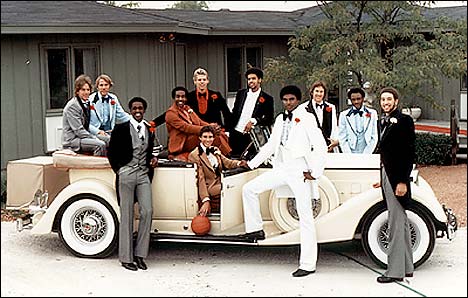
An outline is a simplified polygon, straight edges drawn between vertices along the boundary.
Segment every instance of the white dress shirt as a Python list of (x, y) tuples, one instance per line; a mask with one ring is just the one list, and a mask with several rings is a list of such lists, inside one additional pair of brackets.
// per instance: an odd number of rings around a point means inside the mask
[(255, 105), (261, 91), (261, 87), (258, 90), (254, 92), (250, 89), (248, 91), (246, 98), (239, 121), (235, 128), (237, 131), (243, 133), (245, 127), (250, 120), (251, 120)]

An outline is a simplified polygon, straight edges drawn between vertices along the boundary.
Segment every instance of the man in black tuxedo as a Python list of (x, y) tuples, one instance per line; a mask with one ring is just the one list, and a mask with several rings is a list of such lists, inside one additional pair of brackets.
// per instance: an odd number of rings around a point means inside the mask
[(396, 89), (388, 87), (380, 90), (380, 103), (383, 115), (379, 126), (379, 141), (376, 151), (381, 157), (381, 182), (374, 184), (374, 187), (381, 187), (383, 196), (387, 205), (388, 211), (389, 240), (388, 251), (388, 267), (384, 275), (377, 278), (378, 283), (388, 283), (396, 281), (403, 281), (403, 277), (412, 277), (414, 269), (412, 247), (411, 243), (409, 222), (405, 210), (411, 202), (410, 176), (415, 160), (415, 127), (411, 117), (403, 114), (398, 110), (399, 95)]
[[(239, 90), (237, 93), (232, 112), (232, 120), (230, 128), (230, 136), (229, 134), (230, 145), (232, 149), (231, 156), (238, 157), (243, 153), (250, 143), (251, 139), (249, 133), (253, 126), (265, 126), (269, 128), (272, 126), (274, 119), (274, 104), (273, 97), (268, 94), (261, 89), (261, 84), (263, 77), (263, 70), (253, 67), (246, 71), (245, 76), (247, 80), (248, 88)], [(256, 152), (250, 151), (246, 158), (250, 157)], [(249, 149), (254, 149), (253, 146)]]
[[(121, 214), (119, 232), (119, 259), (123, 267), (129, 270), (135, 271), (139, 268), (146, 271), (147, 267), (143, 259), (147, 257), (149, 249), (151, 222), (152, 224), (152, 203), (151, 180), (154, 173), (153, 169), (157, 164), (157, 160), (152, 154), (155, 136), (154, 129), (143, 118), (148, 103), (142, 98), (134, 96), (129, 103), (129, 107), (132, 117), (129, 121), (116, 125), (111, 134), (108, 152), (109, 163), (116, 174), (116, 190), (119, 201)], [(136, 245), (134, 250), (133, 243), (134, 201), (138, 201), (140, 217)]]

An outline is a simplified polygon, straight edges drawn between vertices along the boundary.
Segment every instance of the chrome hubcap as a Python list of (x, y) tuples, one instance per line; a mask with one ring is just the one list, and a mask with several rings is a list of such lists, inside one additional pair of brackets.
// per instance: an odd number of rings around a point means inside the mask
[[(388, 250), (389, 242), (389, 236), (388, 221), (386, 221), (380, 228), (378, 234), (378, 243), (380, 247), (383, 251), (387, 251)], [(410, 220), (410, 236), (411, 240), (412, 250), (415, 251), (419, 245), (421, 237), (420, 236), (420, 232), (412, 222)]]
[(96, 242), (102, 239), (106, 233), (108, 229), (107, 224), (104, 217), (98, 210), (92, 209), (79, 209), (76, 213), (72, 220), (73, 222), (73, 231), (77, 238), (82, 241), (87, 242)]
[[(295, 198), (288, 198), (287, 203), (287, 208), (289, 213), (294, 219), (299, 220), (299, 217), (297, 211), (296, 205)], [(322, 208), (322, 204), (321, 199), (316, 200), (312, 199), (311, 198), (312, 205), (313, 215), (315, 219), (320, 213)]]

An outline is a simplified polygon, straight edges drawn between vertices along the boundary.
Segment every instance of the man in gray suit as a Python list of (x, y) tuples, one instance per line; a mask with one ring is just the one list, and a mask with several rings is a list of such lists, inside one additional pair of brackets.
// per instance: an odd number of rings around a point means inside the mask
[[(134, 96), (129, 103), (129, 107), (132, 117), (129, 121), (116, 125), (112, 131), (109, 145), (108, 158), (112, 168), (116, 174), (116, 188), (121, 212), (119, 234), (119, 259), (123, 267), (129, 270), (135, 271), (139, 268), (146, 271), (147, 267), (143, 259), (148, 256), (152, 218), (152, 202), (151, 181), (153, 174), (153, 169), (157, 164), (157, 158), (152, 156), (155, 135), (154, 131), (155, 127), (151, 127), (143, 118), (148, 103), (142, 98)], [(140, 216), (135, 250), (133, 244), (134, 201), (138, 201)]]
[(89, 104), (89, 97), (91, 90), (91, 79), (86, 75), (79, 75), (75, 81), (75, 96), (68, 101), (63, 110), (63, 128), (62, 145), (63, 149), (69, 149), (76, 152), (91, 152), (96, 156), (104, 156), (106, 153), (106, 143), (90, 133), (89, 128), (90, 111)]

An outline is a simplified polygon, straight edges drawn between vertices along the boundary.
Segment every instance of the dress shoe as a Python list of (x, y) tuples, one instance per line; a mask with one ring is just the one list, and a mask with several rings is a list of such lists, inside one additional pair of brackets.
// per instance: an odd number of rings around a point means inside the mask
[(380, 276), (377, 278), (377, 282), (382, 283), (389, 283), (399, 281), (399, 282), (403, 281), (403, 278), (396, 278), (384, 276)]
[(142, 257), (135, 257), (137, 256), (134, 257), (136, 265), (139, 269), (146, 270), (147, 270), (147, 266), (144, 261)]
[(406, 272), (405, 277), (413, 277), (413, 273), (407, 273)]
[(307, 276), (307, 275), (315, 273), (315, 270), (311, 271), (304, 270), (302, 269), (297, 269), (296, 271), (292, 273), (292, 276), (296, 277), (300, 277)]
[(137, 266), (133, 263), (125, 263), (123, 262), (121, 263), (123, 267), (127, 269), (132, 271), (136, 271), (138, 270)]
[(256, 242), (258, 240), (264, 240), (265, 238), (265, 234), (263, 230), (259, 230), (259, 231), (252, 232), (243, 234), (244, 235), (240, 235), (241, 238), (248, 240), (252, 242)]

